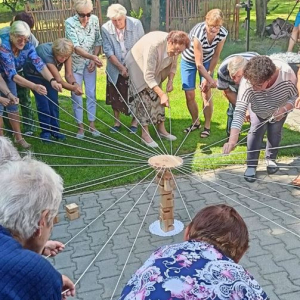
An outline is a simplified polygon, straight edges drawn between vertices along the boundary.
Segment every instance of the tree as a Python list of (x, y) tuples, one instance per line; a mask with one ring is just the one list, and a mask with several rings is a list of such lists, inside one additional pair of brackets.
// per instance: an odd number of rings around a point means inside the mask
[(3, 0), (2, 3), (2, 5), (7, 7), (14, 13), (16, 12), (16, 8), (18, 4), (24, 5), (25, 1), (26, 0)]
[(256, 0), (256, 34), (261, 37), (264, 35), (266, 24), (267, 6), (268, 0)]

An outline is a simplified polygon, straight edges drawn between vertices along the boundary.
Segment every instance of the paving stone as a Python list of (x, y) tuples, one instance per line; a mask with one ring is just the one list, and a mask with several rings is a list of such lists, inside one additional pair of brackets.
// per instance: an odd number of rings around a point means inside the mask
[[(278, 244), (274, 247), (273, 245), (267, 245), (262, 247), (262, 248), (271, 252), (278, 262), (281, 261), (289, 260), (294, 259), (297, 257), (287, 251), (284, 244)], [(291, 252), (293, 251), (292, 249)]]
[[(272, 282), (273, 286), (275, 287), (274, 292), (280, 297), (281, 294), (285, 294), (293, 292), (297, 292), (300, 290), (299, 286), (295, 286), (288, 278), (288, 273), (286, 272), (279, 272), (277, 273), (263, 275), (265, 276), (263, 277)], [(295, 300), (297, 299), (295, 298), (294, 298)]]
[(278, 266), (273, 260), (273, 255), (271, 254), (266, 254), (268, 255), (254, 256), (250, 257), (249, 260), (256, 263), (256, 265), (258, 265), (261, 271), (260, 270), (260, 274), (264, 275), (267, 274), (280, 272), (285, 271), (282, 267)]

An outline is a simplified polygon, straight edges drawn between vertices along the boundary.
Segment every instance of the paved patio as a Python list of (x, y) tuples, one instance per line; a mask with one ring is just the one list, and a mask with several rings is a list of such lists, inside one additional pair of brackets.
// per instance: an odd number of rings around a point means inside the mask
[[(300, 218), (300, 190), (291, 186), (290, 182), (299, 173), (299, 161), (295, 160), (281, 162), (281, 169), (276, 175), (268, 176), (263, 165), (259, 169), (258, 176), (259, 180), (251, 184), (243, 180), (244, 166), (235, 166), (201, 174), (193, 177), (177, 177), (177, 183), (182, 196), (192, 217), (204, 206), (219, 203), (226, 203), (235, 207), (244, 218), (250, 231), (250, 248), (240, 263), (253, 275), (272, 299), (289, 300), (300, 299), (300, 220), (292, 216)], [(152, 183), (147, 190), (148, 182), (139, 185), (131, 191), (83, 232), (68, 244), (64, 252), (50, 260), (61, 273), (76, 281), (99, 252), (103, 248), (101, 252), (77, 286), (77, 295), (75, 299), (89, 300), (102, 299), (110, 299), (116, 286), (116, 293), (112, 299), (117, 299), (123, 287), (131, 276), (149, 256), (151, 252), (162, 245), (182, 241), (182, 233), (176, 236), (164, 238), (152, 235), (149, 231), (149, 225), (158, 219), (159, 195), (154, 196), (154, 201), (146, 218), (118, 286), (119, 277), (150, 202), (154, 194), (156, 186)], [(66, 242), (134, 186), (133, 185), (117, 188), (68, 197), (64, 198), (59, 212), (60, 222), (54, 226), (52, 238)], [(190, 221), (178, 191), (175, 191), (175, 218), (186, 224)], [(65, 217), (65, 210), (63, 206), (74, 202), (79, 205), (81, 215), (79, 219), (69, 222)], [(288, 124), (300, 128), (300, 112), (296, 111), (289, 116)], [(133, 208), (129, 216), (124, 221), (125, 215)], [(283, 227), (299, 235), (298, 237), (287, 231)], [(119, 225), (119, 228), (113, 236), (112, 235)], [(145, 194), (140, 198), (145, 189)], [(103, 247), (108, 240), (107, 246)]]

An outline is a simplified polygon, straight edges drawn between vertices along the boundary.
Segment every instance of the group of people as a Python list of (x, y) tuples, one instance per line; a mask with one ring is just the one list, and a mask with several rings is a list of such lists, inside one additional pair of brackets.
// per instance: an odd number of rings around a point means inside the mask
[[(75, 286), (69, 278), (59, 273), (44, 256), (52, 256), (57, 255), (64, 250), (64, 246), (61, 242), (48, 240), (53, 227), (53, 220), (57, 213), (62, 197), (63, 185), (62, 178), (49, 166), (30, 157), (21, 158), (9, 139), (0, 137), (0, 246), (0, 299), (5, 300), (19, 299), (26, 300), (41, 300), (64, 299), (75, 294)], [(265, 300), (269, 299), (257, 281), (238, 263), (249, 247), (249, 236), (247, 226), (242, 218), (235, 209), (224, 204), (205, 207), (197, 213), (185, 230), (183, 242), (173, 245), (167, 245), (157, 249), (133, 276), (123, 290), (120, 299), (206, 299), (220, 300), (225, 299), (258, 299)]]

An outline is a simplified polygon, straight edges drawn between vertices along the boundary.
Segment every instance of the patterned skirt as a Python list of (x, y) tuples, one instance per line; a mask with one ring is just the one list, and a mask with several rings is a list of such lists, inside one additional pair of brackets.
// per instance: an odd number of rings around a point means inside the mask
[(155, 125), (165, 121), (165, 108), (160, 103), (160, 99), (156, 93), (150, 88), (146, 88), (137, 94), (132, 91), (132, 87), (133, 86), (129, 85), (129, 101), (130, 109), (135, 117), (136, 117), (143, 126), (154, 124)]
[(111, 105), (113, 110), (118, 111), (126, 115), (130, 115), (130, 112), (128, 108), (128, 102), (127, 104), (128, 96), (128, 79), (124, 78), (123, 76), (119, 75), (116, 85), (116, 89), (114, 85), (114, 84), (110, 82), (107, 77), (106, 96), (106, 103), (107, 105)]

